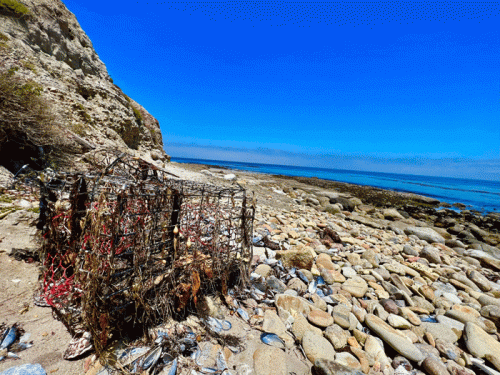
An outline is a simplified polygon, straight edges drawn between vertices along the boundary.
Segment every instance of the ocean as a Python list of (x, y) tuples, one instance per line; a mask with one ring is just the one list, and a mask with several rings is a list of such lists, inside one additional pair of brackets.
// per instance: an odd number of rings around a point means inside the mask
[(219, 166), (231, 169), (270, 174), (306, 177), (316, 177), (322, 179), (368, 186), (397, 191), (414, 193), (434, 198), (447, 203), (461, 203), (466, 205), (467, 209), (480, 211), (485, 214), (491, 212), (500, 212), (500, 181), (493, 181), (469, 179), (426, 176), (405, 174), (372, 172), (309, 167), (289, 166), (280, 165), (197, 159), (172, 157), (171, 160), (175, 162)]

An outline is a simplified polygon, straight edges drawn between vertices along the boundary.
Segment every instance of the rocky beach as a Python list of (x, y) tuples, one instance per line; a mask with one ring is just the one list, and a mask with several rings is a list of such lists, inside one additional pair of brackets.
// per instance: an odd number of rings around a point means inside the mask
[[(198, 348), (204, 354), (203, 361), (196, 357), (178, 357), (177, 373), (275, 374), (481, 374), (497, 374), (500, 370), (500, 334), (500, 281), (499, 219), (497, 214), (482, 215), (467, 211), (460, 212), (444, 208), (434, 199), (364, 187), (312, 179), (265, 175), (190, 164), (167, 163), (166, 169), (181, 178), (222, 186), (242, 185), (256, 201), (253, 241), (253, 256), (249, 283), (244, 289), (231, 291), (229, 300), (217, 295), (205, 296), (205, 312), (216, 321), (228, 321), (231, 328), (227, 331), (238, 345), (208, 334), (198, 313), (177, 324), (188, 326), (199, 335)], [(19, 353), (21, 360), (6, 359), (0, 363), (0, 370), (24, 363), (41, 363), (47, 373), (102, 374), (107, 372), (93, 354), (71, 362), (62, 360), (61, 355), (68, 343), (68, 335), (61, 323), (50, 317), (50, 309), (34, 306), (31, 294), (35, 290), (37, 261), (13, 258), (18, 248), (37, 250), (31, 237), (34, 233), (36, 197), (13, 190), (4, 184), (2, 190), (2, 217), (0, 224), (3, 299), (4, 319), (7, 324), (19, 323), (32, 335), (33, 347)], [(41, 317), (48, 325), (44, 327), (32, 323)], [(4, 181), (12, 178), (4, 171)], [(166, 322), (165, 326), (178, 323)]]
[[(78, 21), (61, 0), (0, 0), (0, 375), (214, 374), (229, 375), (462, 375), (477, 374), (500, 375), (500, 213), (468, 210), (465, 202), (447, 203), (425, 196), (315, 178), (254, 173), (207, 165), (175, 163), (165, 152), (159, 121), (115, 84)], [(169, 317), (140, 335), (132, 333), (139, 309), (149, 317)], [(126, 174), (112, 175), (118, 163), (94, 164), (101, 153), (115, 161), (127, 155)], [(79, 173), (78, 186), (56, 176), (55, 171)], [(109, 322), (122, 307), (128, 314), (113, 328)], [(475, 189), (476, 194), (488, 193), (493, 209), (498, 209), (497, 194)], [(100, 187), (99, 201), (90, 200), (86, 185), (93, 177), (92, 200)], [(191, 233), (181, 237), (178, 225), (200, 235), (191, 243)], [(117, 297), (123, 298), (109, 314), (103, 312)], [(60, 190), (58, 196), (45, 185), (46, 177)], [(199, 189), (188, 198), (182, 188), (188, 186)], [(97, 175), (83, 174), (90, 167), (100, 168)], [(31, 169), (31, 185), (23, 184), (16, 176), (29, 178)], [(159, 175), (180, 180), (170, 186)], [(75, 304), (59, 302), (69, 295)], [(171, 301), (181, 301), (173, 312)], [(182, 206), (185, 222), (178, 221)], [(253, 218), (253, 234), (249, 228), (249, 218)], [(227, 281), (234, 272), (240, 279)], [(92, 269), (89, 259), (97, 253)], [(108, 282), (115, 276), (122, 284)], [(153, 307), (144, 300), (158, 302)], [(137, 205), (124, 206), (124, 200)]]

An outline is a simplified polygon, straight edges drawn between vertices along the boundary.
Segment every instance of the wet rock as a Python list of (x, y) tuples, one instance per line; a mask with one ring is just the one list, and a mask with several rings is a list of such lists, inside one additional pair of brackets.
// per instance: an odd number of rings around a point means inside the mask
[(440, 243), (445, 244), (445, 239), (435, 231), (431, 228), (425, 227), (419, 227), (409, 226), (404, 229), (405, 234), (410, 235), (415, 235), (420, 239), (426, 241), (431, 244), (434, 243)]
[(313, 375), (363, 375), (362, 371), (351, 369), (336, 362), (328, 359), (317, 359), (314, 363), (312, 370)]
[(365, 322), (369, 328), (400, 354), (413, 361), (418, 362), (422, 361), (424, 357), (418, 349), (400, 333), (379, 318), (372, 314), (368, 314), (365, 319)]
[(321, 336), (317, 335), (310, 331), (306, 331), (302, 339), (302, 345), (305, 353), (307, 357), (310, 361), (314, 363), (318, 359), (330, 359), (335, 357), (335, 351), (332, 345), (328, 340)]
[(286, 375), (288, 374), (286, 366), (286, 355), (281, 349), (273, 347), (263, 347), (259, 348), (254, 352), (253, 357), (254, 370), (256, 375), (270, 375), (279, 374)]
[(465, 343), (469, 352), (473, 355), (479, 358), (484, 358), (487, 354), (495, 357), (500, 357), (500, 343), (478, 326), (475, 324), (470, 322), (466, 322), (464, 329), (464, 336)]
[(314, 310), (309, 313), (307, 317), (309, 322), (314, 325), (320, 327), (325, 328), (333, 324), (334, 323), (334, 319), (331, 315), (324, 311), (318, 310)]
[(432, 357), (428, 357), (423, 361), (422, 366), (428, 375), (450, 375), (445, 365), (439, 360)]

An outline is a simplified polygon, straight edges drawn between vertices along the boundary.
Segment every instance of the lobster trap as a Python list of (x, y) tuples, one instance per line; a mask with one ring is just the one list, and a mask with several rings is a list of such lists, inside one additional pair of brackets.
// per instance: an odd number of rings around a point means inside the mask
[(83, 331), (91, 331), (95, 350), (100, 353), (112, 337), (138, 326), (145, 329), (163, 321), (192, 303), (196, 304), (199, 296), (215, 289), (227, 294), (228, 283), (231, 278), (245, 284), (252, 255), (252, 237), (255, 208), (242, 187), (220, 187), (172, 178), (168, 173), (143, 160), (126, 155), (112, 157), (107, 154), (93, 160), (94, 169), (84, 173), (53, 173), (42, 178), (39, 227), (42, 237), (41, 251), (43, 263), (41, 281), (41, 298), (50, 305), (72, 334)]

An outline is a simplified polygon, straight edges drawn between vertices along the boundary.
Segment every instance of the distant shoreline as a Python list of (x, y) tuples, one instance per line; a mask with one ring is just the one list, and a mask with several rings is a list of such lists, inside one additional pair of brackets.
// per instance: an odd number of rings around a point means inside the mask
[[(224, 161), (194, 159), (186, 158), (177, 158), (173, 157), (172, 161), (179, 164), (197, 166), (199, 170), (214, 168), (230, 171), (236, 171), (246, 173), (267, 175), (282, 180), (293, 180), (305, 183), (314, 186), (334, 189), (340, 192), (349, 193), (360, 198), (362, 200), (380, 207), (384, 206), (401, 207), (408, 204), (412, 204), (435, 209), (443, 208), (459, 212), (463, 210), (470, 211), (482, 216), (488, 215), (490, 213), (498, 213), (495, 209), (489, 210), (479, 210), (463, 201), (450, 199), (446, 203), (441, 197), (430, 194), (422, 194), (406, 189), (391, 188), (374, 185), (350, 182), (321, 177), (295, 176), (255, 170), (242, 169), (238, 168), (238, 164), (246, 164), (241, 162), (226, 162), (232, 164), (231, 166), (216, 164), (218, 162), (224, 163)], [(202, 161), (207, 161), (214, 164), (206, 164)], [(450, 188), (444, 187), (440, 188), (446, 190)], [(255, 163), (257, 168), (261, 164)], [(315, 168), (308, 167), (304, 167), (313, 170)], [(369, 176), (369, 171), (364, 173)], [(268, 166), (263, 163), (262, 166)]]

